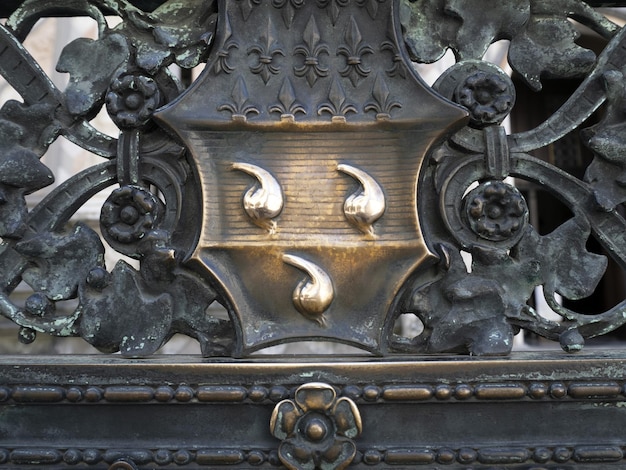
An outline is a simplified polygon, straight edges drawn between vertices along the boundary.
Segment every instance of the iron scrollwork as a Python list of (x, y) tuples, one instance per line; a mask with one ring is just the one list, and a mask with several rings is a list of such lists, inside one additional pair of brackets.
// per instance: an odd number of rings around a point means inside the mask
[[(98, 39), (76, 39), (64, 47), (56, 69), (69, 74), (69, 86), (61, 91), (46, 76), (22, 44), (37, 19), (59, 11), (59, 2), (26, 0), (0, 27), (0, 73), (24, 100), (6, 102), (0, 110), (0, 313), (20, 326), (19, 338), (28, 344), (40, 333), (81, 337), (102, 351), (142, 357), (154, 353), (176, 332), (199, 340), (203, 356), (242, 355), (283, 341), (328, 339), (356, 345), (375, 354), (460, 352), (474, 354), (507, 354), (520, 327), (560, 343), (567, 352), (582, 349), (585, 339), (610, 332), (626, 322), (626, 300), (597, 315), (580, 314), (559, 304), (556, 294), (574, 300), (590, 296), (607, 269), (607, 255), (626, 268), (625, 222), (619, 211), (626, 199), (624, 169), (624, 31), (580, 0), (472, 2), (434, 0), (318, 1), (167, 1), (149, 14), (124, 1), (90, 0), (71, 3), (71, 10), (97, 21)], [(549, 78), (581, 78), (581, 84), (558, 112), (536, 128), (509, 135), (502, 124), (515, 105), (516, 87), (507, 73), (483, 58), (489, 46), (500, 39), (509, 39), (508, 61), (523, 85), (537, 92)], [(605, 117), (582, 135), (595, 156), (582, 180), (531, 155), (581, 126), (606, 101)], [(30, 210), (25, 197), (53, 184), (54, 172), (40, 160), (50, 145), (62, 136), (104, 160), (64, 181)], [(532, 182), (551, 192), (571, 210), (573, 217), (549, 234), (541, 235), (529, 221), (528, 203), (509, 177)], [(453, 50), (457, 63), (444, 72), (431, 89), (414, 73), (411, 62), (435, 63), (448, 50)], [(97, 231), (73, 219), (76, 211), (98, 192), (110, 188)], [(607, 43), (599, 55), (579, 45), (571, 19), (592, 29)], [(399, 314), (415, 314), (425, 327), (415, 339), (393, 333)], [(563, 318), (558, 322), (543, 318), (528, 301), (540, 285), (550, 308)], [(120, 132), (116, 139), (97, 131), (89, 122), (104, 107)], [(188, 70), (205, 63), (207, 68), (188, 89), (172, 74), (172, 65)], [(112, 268), (105, 266), (103, 240), (116, 251), (138, 261), (138, 269), (121, 260)], [(17, 304), (11, 294), (22, 280), (33, 290), (23, 306)], [(229, 321), (209, 315), (206, 309), (216, 301), (228, 308)], [(586, 246), (592, 236), (603, 246), (606, 256), (590, 252)], [(78, 298), (74, 312), (61, 314), (57, 304)], [(111, 28), (104, 16), (113, 13), (123, 20)], [(471, 270), (466, 267), (461, 252), (472, 254)]]
[[(605, 256), (587, 252), (586, 243), (592, 234), (621, 265), (624, 259), (613, 242), (624, 222), (619, 213), (619, 201), (602, 195), (608, 186), (595, 177), (598, 166), (608, 160), (592, 136), (603, 132), (614, 118), (615, 94), (611, 92), (621, 58), (622, 31), (583, 3), (519, 2), (499, 2), (499, 12), (480, 31), (472, 27), (475, 14), (459, 1), (440, 9), (431, 1), (425, 12), (430, 24), (447, 23), (457, 34), (453, 36), (430, 35), (421, 18), (420, 2), (409, 3), (408, 24), (407, 42), (415, 60), (429, 63), (450, 47), (459, 60), (433, 86), (446, 97), (469, 109), (470, 124), (433, 152), (420, 192), (426, 207), (438, 206), (443, 226), (424, 210), (423, 217), (434, 230), (430, 236), (441, 256), (435, 281), (420, 279), (408, 295), (404, 309), (421, 317), (426, 333), (410, 341), (401, 338), (395, 343), (398, 350), (442, 352), (453, 351), (487, 354), (509, 353), (512, 337), (520, 327), (559, 342), (567, 352), (582, 350), (584, 339), (609, 332), (623, 324), (623, 303), (600, 315), (582, 315), (563, 307), (556, 299), (557, 294), (574, 301), (592, 294), (608, 265)], [(509, 63), (526, 85), (536, 92), (542, 88), (542, 79), (584, 77), (579, 88), (552, 117), (535, 129), (509, 136), (500, 125), (512, 108), (516, 91), (507, 74), (481, 59), (490, 43), (502, 37), (510, 38)], [(609, 113), (601, 123), (586, 131), (586, 143), (597, 155), (582, 181), (528, 154), (558, 140), (582, 124), (607, 97)], [(504, 180), (509, 176), (536, 183), (564, 202), (574, 216), (550, 234), (541, 236), (528, 222), (528, 207), (521, 193)], [(609, 42), (599, 57), (575, 43), (578, 36), (568, 19), (574, 19), (588, 26)], [(542, 318), (528, 302), (537, 286), (542, 286), (547, 304), (564, 319), (558, 323)], [(465, 267), (459, 251), (472, 254), (471, 273)]]
[[(19, 325), (22, 342), (34, 341), (37, 332), (61, 336), (80, 336), (101, 350), (131, 356), (150, 355), (178, 331), (199, 339), (204, 355), (225, 354), (231, 350), (234, 338), (229, 322), (207, 315), (205, 309), (217, 298), (214, 290), (179, 261), (184, 255), (171, 239), (182, 239), (176, 232), (194, 206), (194, 191), (183, 149), (155, 126), (152, 115), (156, 109), (175, 98), (183, 90), (180, 83), (167, 69), (172, 64), (189, 69), (204, 61), (215, 27), (215, 5), (205, 2), (165, 5), (148, 14), (125, 2), (115, 5), (105, 1), (85, 2), (77, 11), (96, 20), (100, 34), (96, 40), (78, 38), (64, 48), (56, 68), (70, 75), (69, 85), (63, 92), (54, 86), (20, 42), (29, 32), (35, 20), (59, 8), (55, 2), (24, 2), (0, 29), (3, 77), (21, 94), (24, 102), (9, 101), (2, 107), (0, 122), (3, 151), (2, 212), (2, 314)], [(23, 196), (53, 183), (52, 171), (38, 160), (59, 135), (102, 157), (105, 162), (82, 172), (54, 188), (43, 202), (29, 213)], [(84, 224), (69, 225), (73, 213), (97, 192), (117, 183), (119, 187), (113, 190), (101, 208), (100, 227), (101, 237), (118, 252), (140, 261), (139, 271), (122, 260), (109, 273), (104, 264), (104, 248), (99, 234)], [(121, 132), (116, 140), (96, 130), (89, 122), (103, 106)], [(9, 293), (21, 279), (34, 290), (22, 309), (11, 301)], [(75, 297), (79, 302), (74, 312), (66, 316), (56, 313), (55, 304)], [(116, 28), (109, 28), (104, 16), (112, 11), (124, 20)]]

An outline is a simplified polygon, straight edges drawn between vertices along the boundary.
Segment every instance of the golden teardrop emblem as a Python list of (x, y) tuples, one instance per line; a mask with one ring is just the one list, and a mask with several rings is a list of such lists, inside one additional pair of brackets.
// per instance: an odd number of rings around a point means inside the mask
[(276, 223), (273, 219), (279, 215), (283, 208), (284, 200), (281, 187), (277, 180), (266, 170), (258, 166), (247, 163), (233, 163), (231, 168), (234, 170), (242, 171), (256, 178), (258, 183), (254, 185), (244, 194), (242, 202), (245, 212), (256, 225), (267, 230), (271, 234), (276, 233)]
[(283, 254), (283, 261), (301, 270), (306, 273), (308, 277), (300, 281), (293, 293), (293, 301), (294, 305), (299, 312), (308, 319), (316, 322), (321, 326), (325, 326), (325, 320), (323, 313), (328, 309), (334, 298), (334, 290), (332, 282), (329, 276), (322, 268), (315, 264), (298, 256), (290, 254)]
[(344, 215), (348, 221), (364, 233), (374, 237), (374, 229), (373, 225), (383, 214), (386, 208), (385, 195), (382, 189), (373, 177), (366, 172), (350, 165), (344, 164), (338, 164), (337, 170), (346, 174), (358, 181), (361, 185), (363, 189), (357, 191), (346, 198), (344, 205)]

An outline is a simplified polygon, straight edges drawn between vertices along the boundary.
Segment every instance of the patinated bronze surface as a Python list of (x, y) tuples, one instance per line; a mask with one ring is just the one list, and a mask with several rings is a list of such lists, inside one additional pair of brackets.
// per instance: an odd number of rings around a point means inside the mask
[[(23, 2), (0, 30), (2, 75), (24, 97), (24, 103), (9, 101), (2, 109), (2, 220), (2, 314), (21, 326), (20, 339), (30, 343), (37, 333), (82, 337), (100, 350), (138, 358), (152, 354), (176, 332), (198, 338), (204, 356), (242, 356), (284, 341), (325, 339), (350, 344), (376, 354), (460, 352), (481, 355), (510, 353), (513, 336), (521, 327), (558, 342), (566, 351), (580, 351), (586, 338), (605, 334), (625, 323), (623, 302), (598, 315), (582, 315), (560, 305), (556, 295), (574, 300), (590, 296), (606, 269), (607, 256), (586, 251), (592, 235), (618, 264), (624, 263), (623, 232), (626, 227), (618, 209), (624, 198), (621, 169), (624, 31), (583, 2), (498, 2), (484, 22), (476, 20), (476, 4), (424, 1), (234, 1), (167, 3), (145, 13), (128, 3), (87, 2), (75, 8), (99, 22), (99, 39), (74, 39), (62, 52), (56, 69), (70, 74), (69, 85), (62, 92), (49, 81), (20, 42), (37, 18), (62, 11), (49, 2)], [(497, 66), (482, 59), (490, 44), (502, 38), (511, 38), (507, 59), (523, 85), (538, 92), (546, 79), (581, 79), (580, 86), (560, 110), (536, 128), (508, 135), (501, 124), (515, 106), (516, 92), (512, 79)], [(557, 141), (582, 124), (604, 101), (608, 102), (602, 122), (585, 130), (585, 141), (596, 157), (581, 180), (527, 153)], [(32, 210), (27, 209), (24, 197), (51, 184), (55, 175), (38, 159), (59, 135), (104, 158), (103, 162), (65, 181)], [(529, 222), (526, 197), (506, 179), (510, 176), (538, 184), (562, 200), (574, 216), (551, 233), (540, 235)], [(101, 209), (100, 234), (72, 218), (81, 205), (104, 187), (111, 193)], [(411, 62), (435, 62), (450, 48), (458, 60), (430, 88), (416, 75)], [(580, 21), (605, 39), (605, 48), (599, 55), (576, 44), (577, 34), (569, 19)], [(88, 121), (103, 107), (120, 130), (117, 140), (97, 131)], [(412, 339), (393, 330), (401, 314), (416, 315), (425, 329)], [(186, 90), (168, 68), (172, 64), (187, 70), (206, 61), (201, 76)], [(549, 307), (564, 321), (546, 320), (529, 302), (536, 287), (542, 287)], [(139, 260), (139, 270), (120, 260), (116, 266), (104, 266), (102, 239), (120, 253)], [(11, 290), (22, 280), (33, 290), (23, 307), (12, 300)], [(204, 313), (214, 301), (227, 307), (229, 320)], [(73, 313), (56, 313), (56, 304), (77, 297), (78, 306)], [(125, 21), (110, 29), (103, 15), (112, 11)], [(462, 250), (473, 255), (471, 272), (461, 258)]]
[(467, 357), (378, 360), (350, 357), (328, 359), (304, 358), (289, 363), (283, 358), (199, 363), (196, 357), (154, 357), (148, 360), (83, 357), (30, 358), (13, 356), (7, 364), (0, 365), (0, 374), (7, 385), (0, 388), (0, 463), (3, 467), (104, 468), (249, 468), (335, 468), (346, 468), (499, 469), (618, 469), (624, 466), (626, 415), (624, 407), (624, 354), (582, 353), (575, 361), (564, 353), (516, 354), (512, 358), (478, 360)]
[[(0, 313), (19, 326), (19, 340), (31, 344), (38, 334), (80, 337), (104, 353), (120, 352), (122, 358), (23, 359), (11, 356), (0, 360), (0, 466), (42, 465), (110, 468), (284, 466), (293, 469), (387, 466), (437, 468), (622, 468), (625, 436), (623, 354), (581, 352), (586, 339), (604, 335), (626, 323), (626, 300), (594, 314), (578, 313), (561, 302), (589, 297), (606, 272), (609, 258), (621, 269), (626, 267), (624, 124), (626, 32), (593, 7), (610, 3), (572, 0), (249, 0), (191, 1), (29, 0), (2, 4), (0, 12), (9, 16), (0, 26), (0, 73), (23, 99), (6, 101), (0, 111)], [(97, 39), (78, 38), (65, 46), (55, 67), (70, 79), (64, 91), (56, 87), (22, 44), (40, 17), (84, 14), (97, 22)], [(574, 93), (544, 123), (511, 133), (504, 126), (522, 87), (536, 93), (554, 80), (577, 80)], [(328, 340), (360, 347), (361, 357), (274, 359), (252, 354), (268, 346), (303, 340)], [(61, 136), (103, 160), (48, 191), (56, 175), (41, 159)], [(581, 178), (533, 154), (579, 130), (593, 158)], [(531, 205), (521, 188), (525, 181), (553, 194), (572, 214), (548, 234), (533, 225)], [(565, 352), (509, 357), (514, 338), (521, 328), (558, 343)], [(202, 357), (165, 360), (153, 354), (178, 332), (199, 340)], [(451, 49), (456, 61), (429, 87), (416, 72), (415, 64), (435, 63)], [(80, 207), (106, 189), (97, 230), (77, 218)], [(508, 39), (507, 59), (514, 77), (484, 58), (490, 45)], [(96, 130), (90, 121), (104, 109), (119, 132), (115, 138)], [(580, 45), (575, 22), (593, 31), (600, 46), (593, 51)], [(424, 329), (414, 337), (397, 328), (401, 315), (415, 316)], [(534, 309), (533, 296), (539, 286), (557, 322)], [(138, 263), (104, 261), (105, 244)], [(20, 282), (30, 290), (24, 303), (13, 293)], [(208, 312), (213, 303), (225, 306), (225, 318)], [(46, 193), (32, 208), (26, 196)], [(106, 15), (118, 16), (122, 22), (111, 28)], [(194, 82), (189, 70), (205, 66)], [(594, 239), (602, 250), (589, 249)], [(597, 125), (587, 122), (597, 112)]]

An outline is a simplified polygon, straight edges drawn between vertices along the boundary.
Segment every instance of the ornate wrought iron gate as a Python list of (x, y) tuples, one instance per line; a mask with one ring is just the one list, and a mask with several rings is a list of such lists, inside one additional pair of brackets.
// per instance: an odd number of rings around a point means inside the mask
[[(586, 340), (605, 335), (626, 323), (626, 300), (594, 314), (576, 312), (571, 302), (592, 295), (610, 263), (626, 268), (624, 144), (626, 33), (592, 3), (575, 0), (221, 0), (217, 1), (25, 0), (0, 6), (0, 74), (23, 97), (0, 108), (0, 313), (18, 326), (20, 341), (31, 344), (38, 334), (80, 337), (109, 356), (6, 356), (0, 359), (0, 463), (1, 467), (150, 468), (342, 468), (575, 469), (623, 468), (626, 457), (625, 356), (620, 350), (582, 349)], [(54, 85), (22, 44), (39, 18), (81, 14), (97, 22), (98, 39), (78, 38), (65, 46), (56, 66), (71, 77), (64, 91)], [(502, 124), (514, 108), (517, 86), (539, 92), (548, 80), (579, 80), (559, 110), (538, 126), (511, 133)], [(103, 159), (48, 190), (56, 177), (42, 159), (52, 142), (63, 137)], [(532, 154), (579, 131), (594, 157), (580, 178)], [(553, 194), (569, 212), (566, 221), (548, 234), (532, 223), (523, 184), (533, 184)], [(334, 341), (360, 348), (362, 355), (263, 356), (263, 348), (294, 341)], [(526, 330), (561, 345), (562, 351), (511, 353), (514, 335)], [(178, 332), (199, 340), (202, 356), (161, 356), (157, 351)], [(436, 62), (450, 49), (457, 60), (429, 87), (417, 74), (414, 64)], [(102, 190), (107, 191), (97, 228), (76, 220), (77, 210)], [(514, 77), (484, 58), (491, 43), (508, 39), (508, 61)], [(120, 133), (113, 138), (96, 129), (91, 121), (104, 108)], [(602, 47), (595, 52), (578, 44), (577, 23), (593, 31)], [(545, 317), (532, 302), (539, 287), (558, 321)], [(400, 318), (411, 317), (423, 330), (414, 336), (400, 329)], [(105, 245), (128, 258), (106, 266)], [(23, 303), (13, 293), (20, 282), (30, 290)], [(206, 63), (195, 81), (189, 70)], [(228, 313), (220, 317), (211, 306), (220, 304)]]

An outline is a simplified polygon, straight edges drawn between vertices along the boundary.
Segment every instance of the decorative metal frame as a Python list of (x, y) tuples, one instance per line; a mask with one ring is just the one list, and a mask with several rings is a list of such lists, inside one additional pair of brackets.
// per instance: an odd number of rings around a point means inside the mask
[[(3, 5), (7, 24), (0, 24), (0, 73), (24, 99), (5, 103), (0, 110), (0, 313), (18, 325), (20, 341), (30, 344), (38, 334), (77, 336), (115, 357), (23, 358), (12, 356), (0, 359), (0, 465), (103, 467), (108, 469), (279, 466), (295, 469), (389, 466), (433, 468), (622, 468), (626, 427), (623, 354), (580, 352), (586, 339), (603, 335), (626, 323), (626, 301), (593, 316), (562, 307), (556, 296), (577, 300), (592, 295), (611, 258), (623, 269), (626, 265), (623, 146), (626, 32), (593, 8), (602, 4), (575, 0), (473, 0), (249, 0), (138, 2), (103, 0), (29, 0)], [(581, 79), (578, 88), (555, 114), (535, 128), (508, 135), (502, 124), (514, 106), (517, 88), (505, 71), (483, 59), (489, 45), (508, 38), (508, 61), (522, 85), (538, 92), (548, 79)], [(39, 18), (51, 15), (87, 15), (98, 22), (98, 40), (76, 39), (63, 49), (56, 69), (71, 76), (66, 90), (56, 88), (21, 43)], [(54, 174), (40, 159), (60, 135), (104, 160), (58, 185), (32, 209), (24, 198), (53, 184)], [(508, 177), (535, 183), (555, 195), (572, 213), (572, 218), (545, 236), (529, 223), (529, 205)], [(584, 142), (595, 155), (582, 180), (530, 154), (581, 128)], [(331, 340), (360, 347), (364, 356), (287, 359), (251, 355), (268, 346), (298, 340)], [(559, 343), (565, 353), (510, 355), (514, 336), (522, 328)], [(177, 332), (198, 339), (203, 358), (166, 358), (152, 355)], [(72, 218), (93, 194), (112, 188), (101, 212), (99, 232)], [(428, 88), (411, 64), (437, 62), (450, 49), (457, 61)], [(594, 31), (606, 44), (599, 55), (578, 45), (573, 19)], [(89, 122), (103, 107), (120, 130), (117, 140), (96, 130)], [(394, 328), (401, 314), (417, 316), (425, 331), (410, 339)], [(539, 285), (560, 321), (547, 320), (532, 307), (531, 296)], [(104, 244), (139, 262), (138, 270), (125, 262), (104, 266)], [(174, 76), (172, 64), (185, 72), (204, 62), (206, 68), (191, 85)], [(11, 293), (21, 281), (33, 290), (22, 306)], [(206, 313), (214, 301), (226, 307), (228, 319)], [(588, 128), (584, 122), (606, 102), (601, 122)], [(75, 311), (63, 314), (56, 306), (77, 298)], [(586, 249), (591, 236), (602, 245), (604, 255)], [(110, 29), (105, 14), (123, 19)], [(472, 255), (471, 270), (462, 259), (462, 251)]]

